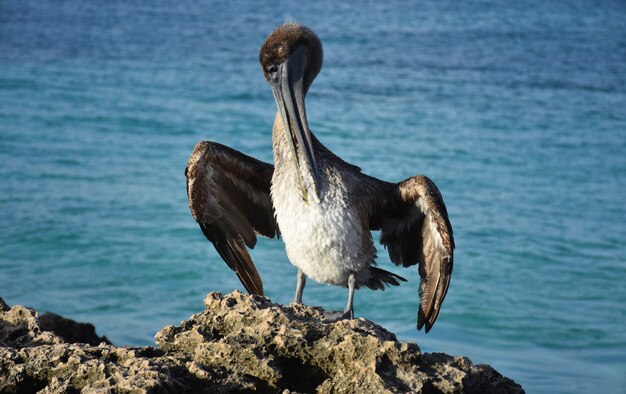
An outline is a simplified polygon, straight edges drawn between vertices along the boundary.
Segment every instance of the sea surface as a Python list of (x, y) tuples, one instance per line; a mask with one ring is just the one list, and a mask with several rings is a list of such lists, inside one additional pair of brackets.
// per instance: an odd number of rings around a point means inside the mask
[[(276, 1), (228, 2), (0, 0), (0, 295), (10, 304), (21, 304), (92, 323), (117, 345), (149, 345), (156, 331), (203, 309), (203, 297), (210, 291), (229, 292), (243, 287), (202, 235), (187, 208), (184, 171), (187, 158), (197, 140), (215, 140), (271, 163), (271, 127), (277, 107), (258, 63), (258, 51), (267, 34), (282, 21), (297, 20), (316, 30), (324, 45), (324, 67), (306, 99), (311, 129), (328, 147), (369, 174), (394, 182), (419, 173), (429, 175), (443, 192), (455, 233), (457, 246), (452, 284), (438, 321), (429, 335), (415, 331), (419, 272), (392, 266), (384, 249), (379, 250), (380, 265), (410, 279), (407, 284), (383, 292), (357, 291), (355, 303), (356, 315), (374, 320), (404, 339), (416, 341), (423, 351), (467, 355), (476, 363), (488, 363), (523, 385), (529, 393), (626, 393), (626, 4), (622, 1), (436, 1), (290, 2)], [(287, 258), (281, 241), (261, 239), (252, 254), (263, 278), (268, 296), (277, 303), (292, 301), (296, 273)], [(308, 282), (303, 301), (332, 310), (344, 307), (346, 290)]]

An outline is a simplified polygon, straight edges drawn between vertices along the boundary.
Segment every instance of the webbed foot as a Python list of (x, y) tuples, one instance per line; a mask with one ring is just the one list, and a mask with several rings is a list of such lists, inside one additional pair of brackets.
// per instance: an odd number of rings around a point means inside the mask
[(324, 311), (323, 314), (325, 320), (331, 322), (332, 322), (349, 319), (353, 319), (354, 317), (354, 313), (352, 309), (348, 310), (340, 311)]

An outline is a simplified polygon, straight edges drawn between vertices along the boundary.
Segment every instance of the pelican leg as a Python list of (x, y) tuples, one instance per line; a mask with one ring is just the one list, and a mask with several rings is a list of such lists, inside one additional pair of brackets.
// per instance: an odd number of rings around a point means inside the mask
[(354, 310), (353, 306), (354, 294), (356, 286), (356, 278), (354, 273), (351, 273), (348, 280), (348, 301), (343, 311), (343, 312), (332, 311), (328, 311), (324, 312), (324, 316), (327, 320), (332, 321), (336, 321), (346, 319), (354, 319)]
[(344, 309), (344, 314), (347, 314), (346, 318), (354, 319), (354, 313), (353, 302), (356, 282), (356, 278), (354, 273), (352, 273), (349, 278), (348, 283), (348, 290), (349, 292), (348, 297), (348, 301), (345, 308)]
[(298, 268), (297, 279), (297, 284), (294, 302), (298, 304), (302, 304), (302, 297), (304, 288), (306, 284), (306, 276), (302, 270)]

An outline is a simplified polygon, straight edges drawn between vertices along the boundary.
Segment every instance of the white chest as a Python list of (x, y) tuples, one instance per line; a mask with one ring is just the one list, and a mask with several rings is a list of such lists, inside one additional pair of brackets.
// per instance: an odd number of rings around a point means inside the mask
[(290, 171), (276, 171), (273, 178), (271, 191), (277, 219), (290, 261), (307, 275), (318, 282), (342, 286), (346, 285), (350, 273), (355, 272), (360, 277), (369, 277), (369, 267), (374, 260), (375, 250), (370, 232), (360, 216), (354, 204), (350, 204), (350, 197), (344, 183), (335, 181), (329, 188), (326, 179), (320, 189), (321, 199), (310, 197), (308, 202), (303, 200), (300, 186), (296, 174)]

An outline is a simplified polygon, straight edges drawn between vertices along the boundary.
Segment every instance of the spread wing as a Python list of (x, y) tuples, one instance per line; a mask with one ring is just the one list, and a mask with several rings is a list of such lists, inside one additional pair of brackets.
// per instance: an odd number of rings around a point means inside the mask
[(419, 331), (425, 324), (425, 332), (429, 331), (436, 320), (449, 286), (453, 265), (454, 239), (446, 208), (439, 190), (429, 178), (422, 176), (415, 176), (396, 184), (386, 184), (386, 190), (379, 206), (374, 213), (371, 228), (381, 230), (380, 242), (387, 248), (392, 262), (406, 267), (418, 264), (421, 279), (420, 288), (420, 303), (417, 327)]
[(196, 145), (188, 160), (186, 171), (188, 201), (191, 212), (206, 237), (214, 246), (227, 265), (235, 272), (246, 289), (249, 293), (263, 295), (263, 287), (261, 279), (245, 247), (254, 248), (257, 234), (272, 238), (279, 234), (270, 195), (270, 188), (273, 166), (255, 159), (218, 143), (203, 141)]

